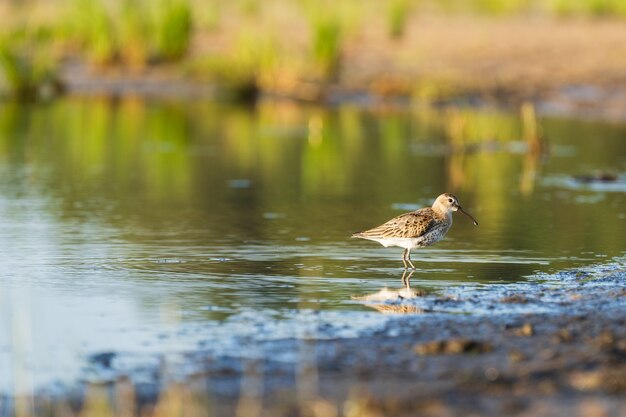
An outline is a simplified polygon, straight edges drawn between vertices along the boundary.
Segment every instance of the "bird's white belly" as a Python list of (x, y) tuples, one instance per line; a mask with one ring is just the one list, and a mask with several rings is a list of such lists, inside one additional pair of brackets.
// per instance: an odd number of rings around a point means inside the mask
[(411, 249), (415, 248), (420, 245), (421, 238), (377, 238), (375, 239), (371, 239), (376, 241), (382, 245), (386, 247), (392, 246), (396, 246), (401, 247), (407, 249)]

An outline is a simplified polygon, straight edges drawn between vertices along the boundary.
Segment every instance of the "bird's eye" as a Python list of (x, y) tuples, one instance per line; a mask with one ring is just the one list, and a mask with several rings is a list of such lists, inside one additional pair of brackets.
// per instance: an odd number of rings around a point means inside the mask
[(449, 203), (453, 203), (453, 201), (450, 197), (448, 200)]

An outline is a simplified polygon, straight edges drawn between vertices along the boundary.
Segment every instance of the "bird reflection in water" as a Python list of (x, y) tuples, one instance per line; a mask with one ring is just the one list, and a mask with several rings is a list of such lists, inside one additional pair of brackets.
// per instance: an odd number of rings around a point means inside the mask
[(410, 279), (415, 270), (404, 270), (402, 278), (403, 287), (398, 289), (392, 289), (385, 287), (374, 293), (361, 296), (352, 296), (352, 299), (362, 301), (367, 306), (385, 314), (420, 314), (425, 312), (424, 309), (410, 303), (406, 303), (407, 300), (411, 300), (426, 295), (426, 291), (420, 289), (412, 288), (410, 284)]

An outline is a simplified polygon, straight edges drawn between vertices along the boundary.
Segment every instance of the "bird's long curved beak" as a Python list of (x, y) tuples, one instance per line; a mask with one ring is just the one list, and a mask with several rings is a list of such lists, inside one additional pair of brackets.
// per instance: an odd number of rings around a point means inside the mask
[(478, 223), (475, 218), (464, 210), (463, 209), (461, 206), (458, 206), (458, 211), (459, 211), (470, 218), (477, 227)]

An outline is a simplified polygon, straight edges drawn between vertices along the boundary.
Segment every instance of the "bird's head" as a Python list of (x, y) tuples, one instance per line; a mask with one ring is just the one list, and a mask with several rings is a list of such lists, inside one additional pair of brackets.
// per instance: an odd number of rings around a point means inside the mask
[(437, 197), (436, 201), (433, 205), (433, 209), (435, 209), (447, 214), (452, 212), (459, 211), (471, 219), (476, 226), (479, 223), (468, 213), (461, 207), (458, 201), (457, 197), (449, 193), (444, 193)]

